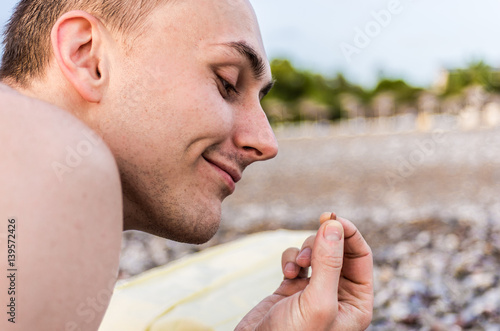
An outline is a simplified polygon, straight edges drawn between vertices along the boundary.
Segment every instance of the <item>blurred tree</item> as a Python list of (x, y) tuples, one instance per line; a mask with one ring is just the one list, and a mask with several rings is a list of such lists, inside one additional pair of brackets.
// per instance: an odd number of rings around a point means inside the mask
[(482, 86), (487, 92), (500, 92), (500, 71), (494, 69), (482, 61), (471, 63), (466, 69), (454, 69), (448, 71), (448, 79), (446, 88), (442, 96), (447, 96), (461, 94), (468, 87), (476, 85), (477, 86)]
[(386, 92), (392, 92), (395, 96), (395, 100), (397, 104), (406, 103), (414, 103), (419, 94), (424, 90), (421, 88), (417, 88), (409, 85), (404, 81), (400, 79), (392, 80), (387, 78), (383, 78), (379, 82), (371, 94), (376, 95)]
[(360, 116), (368, 117), (381, 115), (388, 116), (395, 114), (415, 111), (419, 106), (419, 101), (425, 93), (435, 95), (443, 102), (454, 100), (457, 96), (461, 96), (473, 86), (481, 86), (485, 91), (493, 93), (500, 93), (500, 71), (493, 68), (481, 61), (470, 64), (466, 69), (457, 69), (445, 71), (444, 82), (439, 90), (416, 87), (410, 85), (402, 79), (391, 79), (381, 75), (375, 88), (367, 89), (350, 82), (340, 72), (332, 77), (327, 77), (317, 73), (296, 69), (288, 59), (276, 59), (271, 62), (271, 67), (276, 83), (275, 87), (263, 101), (263, 106), (271, 122), (295, 122), (307, 120), (335, 120)]
[[(339, 74), (333, 78), (326, 78), (320, 74), (312, 73), (308, 71), (300, 71), (293, 67), (289, 60), (277, 59), (271, 62), (271, 67), (276, 84), (270, 94), (264, 99), (263, 104), (264, 108), (273, 122), (288, 121), (316, 120), (320, 119), (337, 120), (346, 116), (345, 111), (341, 105), (340, 98), (340, 94), (344, 92), (351, 92), (357, 94), (363, 93), (363, 89), (348, 82), (343, 75)], [(318, 113), (311, 112), (311, 109), (317, 109)]]

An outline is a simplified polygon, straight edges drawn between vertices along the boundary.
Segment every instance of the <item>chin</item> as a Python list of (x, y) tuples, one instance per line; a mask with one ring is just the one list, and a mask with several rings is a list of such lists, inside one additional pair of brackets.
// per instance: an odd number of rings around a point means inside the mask
[(207, 243), (210, 240), (214, 237), (217, 232), (218, 231), (220, 222), (217, 225), (212, 228), (208, 228), (203, 232), (196, 234), (195, 234), (188, 239), (190, 240), (185, 242), (187, 243), (199, 245)]
[(166, 238), (179, 242), (198, 245), (206, 243), (214, 237), (218, 230), (220, 225), (220, 217), (216, 220), (210, 220), (204, 219), (198, 223), (192, 224), (192, 226), (186, 226), (181, 229), (177, 229), (170, 231), (167, 230), (168, 233), (164, 233)]
[(160, 237), (179, 242), (193, 244), (204, 244), (214, 237), (219, 228), (221, 220), (221, 207), (220, 204), (217, 206), (205, 206), (205, 208), (193, 207), (189, 209), (185, 208), (174, 208), (164, 209), (160, 212), (158, 207), (155, 214), (151, 211), (145, 219), (141, 222), (143, 226), (141, 230)]
[(221, 211), (220, 204), (218, 209), (210, 213), (204, 212), (200, 215), (195, 216), (191, 219), (196, 219), (197, 221), (192, 223), (190, 227), (185, 227), (191, 231), (187, 231), (186, 236), (188, 239), (187, 243), (196, 244), (203, 244), (207, 242), (213, 238), (216, 234), (220, 226), (221, 220)]
[(207, 202), (205, 201), (200, 202), (197, 207), (191, 206), (188, 211), (185, 208), (181, 221), (183, 225), (181, 233), (184, 235), (176, 240), (187, 243), (196, 244), (204, 244), (213, 238), (219, 229), (221, 221), (221, 216), (222, 202), (218, 198), (214, 201)]
[(137, 201), (131, 205), (136, 208), (128, 208), (132, 211), (130, 217), (135, 230), (143, 231), (164, 238), (180, 242), (194, 244), (203, 244), (214, 237), (219, 228), (221, 220), (222, 198), (213, 192), (200, 192), (201, 190), (196, 191), (189, 195), (186, 193), (178, 195), (169, 194), (165, 194), (165, 191), (170, 193), (167, 188), (163, 190), (157, 189), (147, 194), (142, 194), (137, 198), (129, 201)]

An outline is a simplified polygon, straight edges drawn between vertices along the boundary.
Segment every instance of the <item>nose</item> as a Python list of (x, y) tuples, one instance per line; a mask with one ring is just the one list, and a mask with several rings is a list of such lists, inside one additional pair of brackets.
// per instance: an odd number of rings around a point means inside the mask
[(259, 103), (257, 107), (253, 107), (253, 111), (243, 111), (240, 116), (236, 119), (238, 121), (234, 135), (234, 142), (249, 164), (253, 162), (266, 160), (274, 158), (278, 152), (278, 144), (275, 136), (267, 117)]

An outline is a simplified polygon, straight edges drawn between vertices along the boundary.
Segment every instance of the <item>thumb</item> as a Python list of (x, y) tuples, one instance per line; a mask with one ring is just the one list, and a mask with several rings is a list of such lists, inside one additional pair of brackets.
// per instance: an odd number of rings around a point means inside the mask
[(312, 258), (311, 262), (312, 272), (309, 286), (305, 289), (304, 294), (307, 298), (309, 302), (322, 305), (324, 308), (328, 307), (337, 309), (338, 305), (338, 293), (339, 281), (343, 264), (344, 248), (344, 231), (341, 223), (337, 221), (328, 221), (323, 224), (318, 231), (312, 252)]

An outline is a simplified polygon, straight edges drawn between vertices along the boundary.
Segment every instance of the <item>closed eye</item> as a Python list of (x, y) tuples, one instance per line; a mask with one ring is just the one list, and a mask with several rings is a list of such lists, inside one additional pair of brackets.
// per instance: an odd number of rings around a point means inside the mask
[(219, 75), (217, 75), (221, 85), (221, 88), (220, 88), (222, 96), (226, 99), (234, 96), (238, 96), (240, 94), (239, 92), (234, 85), (230, 83)]

